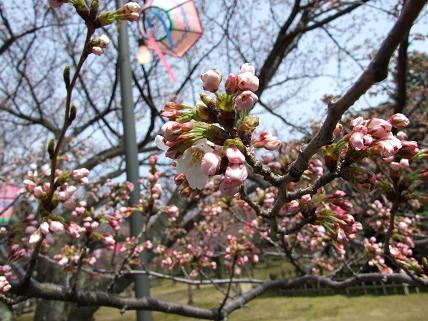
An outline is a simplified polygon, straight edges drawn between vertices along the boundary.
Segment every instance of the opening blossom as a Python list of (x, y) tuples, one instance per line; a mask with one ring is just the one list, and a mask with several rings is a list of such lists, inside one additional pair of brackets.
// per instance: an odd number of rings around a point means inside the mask
[[(204, 188), (206, 183), (208, 179), (208, 175), (203, 172), (202, 165), (202, 160), (206, 153), (210, 153), (214, 150), (212, 146), (211, 147), (206, 139), (201, 139), (196, 142), (189, 148), (184, 151), (183, 155), (176, 159), (176, 169), (178, 173), (183, 173), (188, 181), (190, 187), (200, 189)], [(157, 146), (162, 150), (166, 151), (170, 148), (164, 143), (162, 135), (156, 138)]]

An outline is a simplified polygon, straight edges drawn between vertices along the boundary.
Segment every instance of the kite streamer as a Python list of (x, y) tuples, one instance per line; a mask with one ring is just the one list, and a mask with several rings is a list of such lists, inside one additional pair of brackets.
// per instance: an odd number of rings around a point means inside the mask
[(150, 29), (148, 32), (148, 44), (151, 49), (153, 49), (158, 56), (161, 61), (166, 69), (172, 81), (175, 82), (176, 80), (175, 76), (168, 63), (162, 51), (158, 45)]

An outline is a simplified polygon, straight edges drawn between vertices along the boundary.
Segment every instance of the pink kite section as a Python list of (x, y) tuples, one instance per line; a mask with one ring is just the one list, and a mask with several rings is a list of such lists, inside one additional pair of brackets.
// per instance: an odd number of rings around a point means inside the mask
[(18, 195), (19, 191), (19, 189), (17, 186), (9, 184), (4, 184), (6, 185), (0, 185), (0, 225), (8, 225), (13, 214), (13, 206), (10, 206), (15, 200)]

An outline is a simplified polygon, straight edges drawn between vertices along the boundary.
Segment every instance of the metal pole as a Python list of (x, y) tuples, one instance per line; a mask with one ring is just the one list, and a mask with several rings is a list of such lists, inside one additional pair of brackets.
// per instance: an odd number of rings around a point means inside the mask
[[(127, 23), (125, 22), (120, 25), (118, 41), (119, 43), (119, 60), (120, 82), (122, 106), (122, 111), (126, 165), (127, 180), (133, 184), (134, 188), (130, 195), (129, 205), (138, 204), (140, 195), (139, 176), (138, 147), (136, 140), (135, 120), (134, 116), (132, 90), (132, 75), (129, 57), (129, 43)], [(148, 275), (137, 275), (135, 278), (135, 293), (137, 298), (150, 297), (150, 288)], [(143, 227), (143, 222), (141, 216), (135, 214), (131, 216), (130, 225), (131, 235), (136, 236), (140, 233)], [(152, 321), (152, 315), (150, 311), (137, 311), (137, 321)], [(121, 0), (115, 0), (118, 8), (121, 4)], [(146, 259), (143, 251), (143, 261)]]

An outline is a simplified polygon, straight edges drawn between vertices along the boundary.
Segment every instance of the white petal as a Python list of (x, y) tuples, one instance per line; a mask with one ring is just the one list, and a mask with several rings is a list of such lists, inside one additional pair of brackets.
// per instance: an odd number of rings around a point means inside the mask
[(155, 139), (156, 146), (160, 149), (164, 151), (166, 151), (170, 148), (164, 143), (164, 137), (160, 135), (157, 135)]
[(203, 189), (205, 186), (208, 180), (208, 176), (201, 172), (200, 168), (196, 171), (194, 166), (191, 171), (190, 168), (185, 174), (190, 187), (196, 189)]
[(192, 166), (192, 151), (189, 147), (180, 158), (176, 160), (176, 171), (179, 173), (185, 173), (188, 169), (188, 168)]

